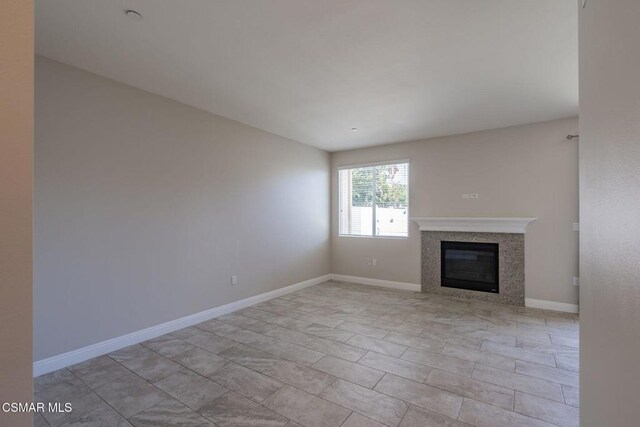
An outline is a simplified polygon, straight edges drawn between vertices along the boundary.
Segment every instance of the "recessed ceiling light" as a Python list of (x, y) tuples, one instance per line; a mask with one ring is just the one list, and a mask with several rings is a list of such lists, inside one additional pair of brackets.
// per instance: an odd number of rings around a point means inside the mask
[(354, 127), (350, 130), (353, 132), (357, 132), (358, 130), (359, 129)]
[(138, 12), (134, 10), (126, 9), (128, 10), (124, 10), (125, 15), (130, 18), (136, 21), (140, 21), (143, 19), (142, 15)]

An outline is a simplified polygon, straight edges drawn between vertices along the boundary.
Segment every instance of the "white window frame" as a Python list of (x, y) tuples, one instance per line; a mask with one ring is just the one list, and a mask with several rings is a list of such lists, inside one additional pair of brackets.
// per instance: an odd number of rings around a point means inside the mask
[[(394, 240), (403, 239), (408, 239), (410, 235), (410, 199), (410, 178), (411, 170), (410, 161), (408, 158), (399, 160), (383, 161), (357, 164), (339, 165), (337, 168), (337, 173), (338, 213), (338, 237), (361, 238), (392, 239)], [(373, 193), (372, 206), (372, 235), (367, 235), (345, 234), (340, 233), (340, 223), (341, 217), (340, 212), (342, 209), (342, 198), (340, 192), (340, 170), (389, 165), (393, 164), (407, 164), (408, 169), (407, 182), (407, 236), (385, 236), (375, 235), (376, 224), (375, 193), (375, 184), (376, 180), (372, 178), (372, 189)]]

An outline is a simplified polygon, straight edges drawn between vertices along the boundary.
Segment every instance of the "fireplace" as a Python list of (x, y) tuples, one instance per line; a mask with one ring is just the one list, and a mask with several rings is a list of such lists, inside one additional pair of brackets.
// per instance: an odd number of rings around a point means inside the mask
[(450, 241), (441, 241), (441, 286), (445, 287), (462, 289), (485, 292), (499, 293), (499, 255), (497, 243), (466, 242)]
[(423, 292), (439, 295), (520, 306), (525, 306), (525, 258), (524, 254), (525, 228), (536, 218), (412, 218), (419, 226), (421, 233), (421, 280)]

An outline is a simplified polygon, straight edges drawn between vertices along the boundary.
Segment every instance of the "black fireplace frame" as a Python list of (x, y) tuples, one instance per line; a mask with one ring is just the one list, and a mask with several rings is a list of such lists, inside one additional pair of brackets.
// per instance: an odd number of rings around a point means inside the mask
[[(498, 243), (471, 242), (441, 241), (441, 286), (446, 287), (493, 293), (499, 293), (499, 247)], [(494, 253), (494, 266), (496, 274), (495, 283), (491, 283), (487, 282), (449, 278), (445, 277), (445, 255), (446, 249), (471, 250), (489, 252)]]

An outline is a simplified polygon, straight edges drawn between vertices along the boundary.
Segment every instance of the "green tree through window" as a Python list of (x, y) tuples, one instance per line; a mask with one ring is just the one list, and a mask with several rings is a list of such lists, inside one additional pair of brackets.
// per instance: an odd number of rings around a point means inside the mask
[[(407, 165), (384, 165), (375, 168), (376, 180), (376, 203), (378, 207), (399, 208), (407, 207), (407, 186), (406, 179), (400, 179), (401, 167), (405, 168)], [(404, 172), (402, 177), (405, 177)]]
[(375, 173), (376, 177), (375, 192), (377, 206), (382, 207), (406, 207), (407, 203), (407, 184), (404, 176), (400, 177), (401, 167), (406, 167), (406, 164), (394, 164), (392, 165), (386, 165), (353, 169), (352, 176), (353, 187), (352, 200), (352, 205), (359, 207), (367, 207), (372, 205), (372, 200), (373, 196), (372, 187), (373, 174)]

